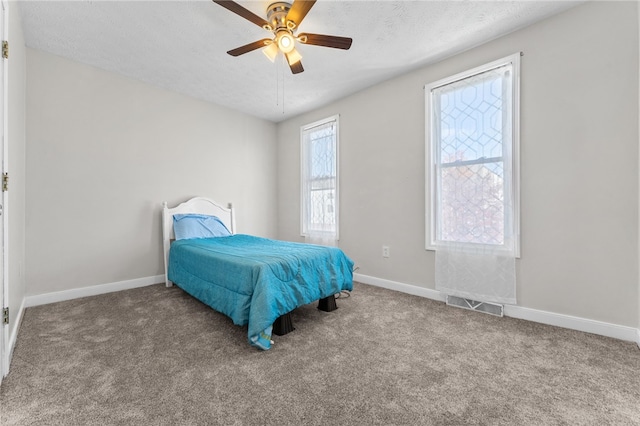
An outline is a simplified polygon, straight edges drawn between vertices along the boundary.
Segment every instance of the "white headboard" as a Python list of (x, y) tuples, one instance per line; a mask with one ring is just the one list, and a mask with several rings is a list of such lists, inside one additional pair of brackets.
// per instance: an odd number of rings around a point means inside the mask
[(167, 274), (168, 270), (169, 252), (171, 242), (175, 237), (173, 226), (173, 216), (176, 214), (182, 214), (191, 213), (211, 215), (217, 216), (225, 225), (229, 229), (232, 234), (236, 233), (234, 209), (230, 202), (227, 209), (223, 207), (214, 201), (203, 197), (195, 197), (172, 208), (168, 208), (167, 202), (163, 202), (162, 220), (163, 226), (163, 238), (164, 260), (166, 286), (169, 287), (173, 285), (169, 280)]

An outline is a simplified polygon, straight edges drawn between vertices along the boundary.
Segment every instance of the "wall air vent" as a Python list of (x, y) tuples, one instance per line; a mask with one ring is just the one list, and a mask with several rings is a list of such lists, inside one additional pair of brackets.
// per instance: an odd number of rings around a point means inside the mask
[(463, 298), (455, 296), (447, 295), (446, 301), (446, 305), (485, 313), (501, 317), (503, 317), (503, 305), (494, 303), (486, 302), (481, 302)]

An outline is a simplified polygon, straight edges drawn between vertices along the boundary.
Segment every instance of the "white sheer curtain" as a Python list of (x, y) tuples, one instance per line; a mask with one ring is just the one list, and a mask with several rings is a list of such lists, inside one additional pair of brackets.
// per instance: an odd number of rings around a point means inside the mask
[(336, 246), (338, 238), (338, 196), (337, 173), (337, 117), (333, 117), (327, 120), (303, 128), (302, 135), (302, 202), (303, 206), (302, 231), (307, 243), (331, 246)]
[(510, 64), (470, 76), (432, 90), (432, 135), (436, 143), (432, 145), (435, 171), (435, 237), (436, 256), (435, 275), (436, 289), (447, 294), (477, 301), (510, 304), (516, 304), (515, 284), (516, 276), (515, 270), (516, 240), (514, 221), (514, 184), (513, 174), (512, 107), (513, 69)]
[(337, 246), (337, 239), (334, 232), (327, 232), (325, 233), (321, 232), (313, 231), (305, 236), (305, 242), (311, 244), (315, 244), (327, 246)]
[(485, 245), (469, 246), (458, 243), (440, 244), (436, 246), (436, 289), (450, 295), (483, 302), (491, 302), (505, 304), (516, 304), (515, 288), (516, 276), (514, 255)]

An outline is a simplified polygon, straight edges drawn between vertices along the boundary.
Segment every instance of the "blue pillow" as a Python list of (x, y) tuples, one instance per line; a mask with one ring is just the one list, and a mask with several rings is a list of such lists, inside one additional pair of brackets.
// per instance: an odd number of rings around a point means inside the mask
[(221, 220), (215, 216), (196, 214), (177, 214), (173, 216), (174, 231), (176, 240), (230, 236), (230, 232)]

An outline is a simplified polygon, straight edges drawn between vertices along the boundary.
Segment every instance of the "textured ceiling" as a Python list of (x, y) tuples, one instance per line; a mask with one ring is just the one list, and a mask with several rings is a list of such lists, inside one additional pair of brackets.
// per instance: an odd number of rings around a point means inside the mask
[[(299, 46), (305, 72), (293, 76), (287, 65), (279, 61), (272, 63), (258, 50), (236, 58), (226, 55), (227, 50), (267, 37), (268, 32), (208, 0), (192, 1), (26, 1), (19, 2), (27, 46), (48, 52), (276, 122), (313, 109), (387, 79), (490, 40), (572, 7), (576, 2), (558, 1), (318, 1), (300, 25), (300, 31), (351, 37), (354, 43), (349, 51), (307, 45)], [(270, 1), (237, 1), (244, 7), (263, 18)]]

